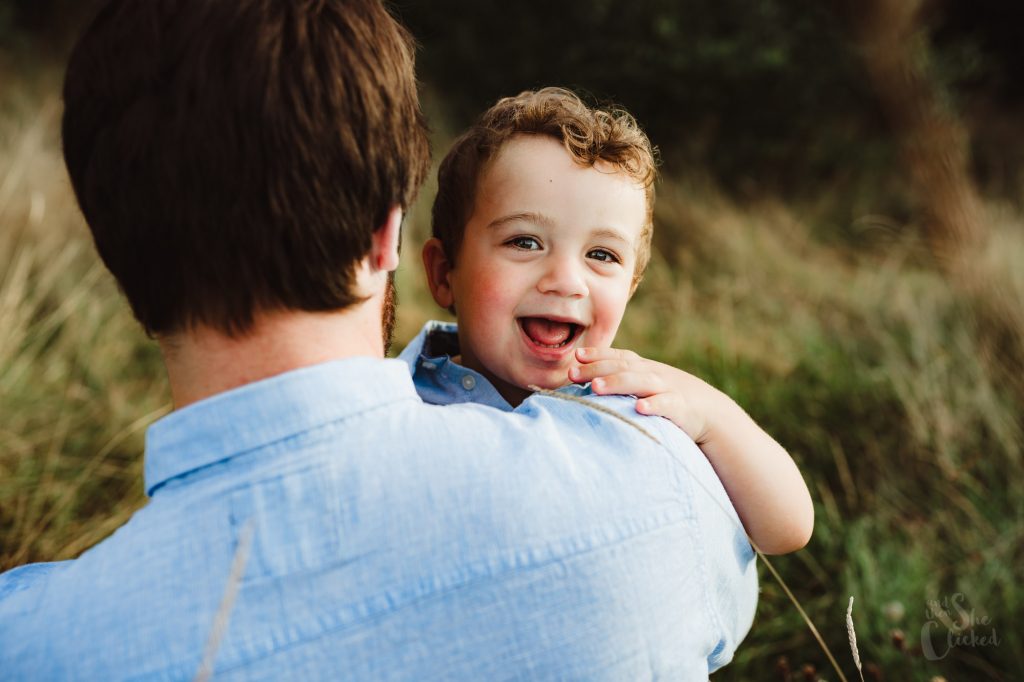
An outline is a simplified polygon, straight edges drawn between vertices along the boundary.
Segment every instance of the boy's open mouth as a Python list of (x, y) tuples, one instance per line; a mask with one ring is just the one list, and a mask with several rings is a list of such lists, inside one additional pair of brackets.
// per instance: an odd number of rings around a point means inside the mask
[(540, 317), (519, 317), (518, 321), (526, 336), (536, 345), (547, 348), (560, 348), (568, 345), (575, 341), (583, 329), (582, 325), (576, 323), (561, 321)]

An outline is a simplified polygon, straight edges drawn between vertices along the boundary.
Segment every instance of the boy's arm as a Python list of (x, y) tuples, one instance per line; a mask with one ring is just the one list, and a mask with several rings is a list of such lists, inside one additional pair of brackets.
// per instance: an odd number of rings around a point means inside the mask
[(802, 548), (810, 540), (814, 514), (810, 494), (798, 469), (786, 450), (762, 429), (728, 396), (696, 377), (669, 365), (645, 359), (630, 350), (582, 348), (576, 351), (580, 367), (570, 368), (569, 379), (580, 384), (590, 380), (594, 392), (600, 394), (632, 394), (639, 398), (636, 408), (639, 413), (666, 417), (689, 435), (704, 453), (722, 482), (747, 532), (759, 550), (766, 554), (782, 554)]

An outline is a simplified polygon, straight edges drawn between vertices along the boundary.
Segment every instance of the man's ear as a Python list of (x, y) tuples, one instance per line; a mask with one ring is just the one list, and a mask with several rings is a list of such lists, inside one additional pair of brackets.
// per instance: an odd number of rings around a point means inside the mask
[(396, 204), (390, 210), (384, 223), (373, 232), (370, 256), (370, 264), (373, 270), (390, 272), (396, 270), (399, 264), (399, 249), (401, 237), (402, 209)]
[(439, 306), (451, 310), (454, 305), (454, 296), (450, 281), (450, 274), (452, 270), (452, 266), (445, 253), (444, 247), (439, 239), (431, 238), (423, 245), (422, 258), (430, 291), (435, 301)]

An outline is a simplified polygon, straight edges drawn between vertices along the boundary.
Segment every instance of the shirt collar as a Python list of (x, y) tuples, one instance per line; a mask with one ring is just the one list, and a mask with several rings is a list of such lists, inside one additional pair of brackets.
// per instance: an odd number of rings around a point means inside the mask
[(147, 431), (144, 476), (147, 496), (171, 479), (248, 451), (365, 410), (406, 399), (419, 400), (405, 365), (397, 360), (352, 357), (298, 369), (218, 394), (175, 411), (151, 425)]
[[(451, 360), (452, 356), (459, 353), (457, 324), (451, 322), (429, 321), (399, 355), (399, 359), (407, 364), (417, 391), (425, 402), (444, 405), (468, 402), (486, 405), (505, 411), (513, 411), (512, 407), (501, 395), (486, 377)], [(561, 388), (557, 392), (584, 397), (591, 394), (590, 383), (583, 386), (570, 384)]]
[(407, 364), (410, 375), (415, 375), (417, 367), (421, 360), (425, 359), (423, 355), (429, 337), (438, 333), (455, 334), (457, 340), (457, 324), (453, 322), (428, 321), (414, 338), (410, 341), (397, 358)]
[(446, 405), (470, 402), (489, 406), (505, 411), (513, 411), (512, 407), (485, 376), (474, 370), (453, 362), (452, 357), (459, 354), (458, 328), (456, 323), (432, 321), (426, 323), (421, 331), (398, 356), (408, 365), (416, 389), (423, 401), (433, 404)]

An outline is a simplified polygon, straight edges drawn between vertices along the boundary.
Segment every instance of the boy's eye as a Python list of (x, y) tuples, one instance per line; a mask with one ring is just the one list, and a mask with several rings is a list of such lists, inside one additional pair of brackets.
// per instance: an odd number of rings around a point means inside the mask
[(526, 236), (517, 236), (507, 241), (506, 244), (522, 250), (538, 250), (541, 248), (538, 240), (532, 237)]
[(613, 253), (607, 250), (598, 248), (599, 249), (593, 249), (587, 253), (587, 257), (604, 262), (615, 263), (620, 262), (620, 259)]

